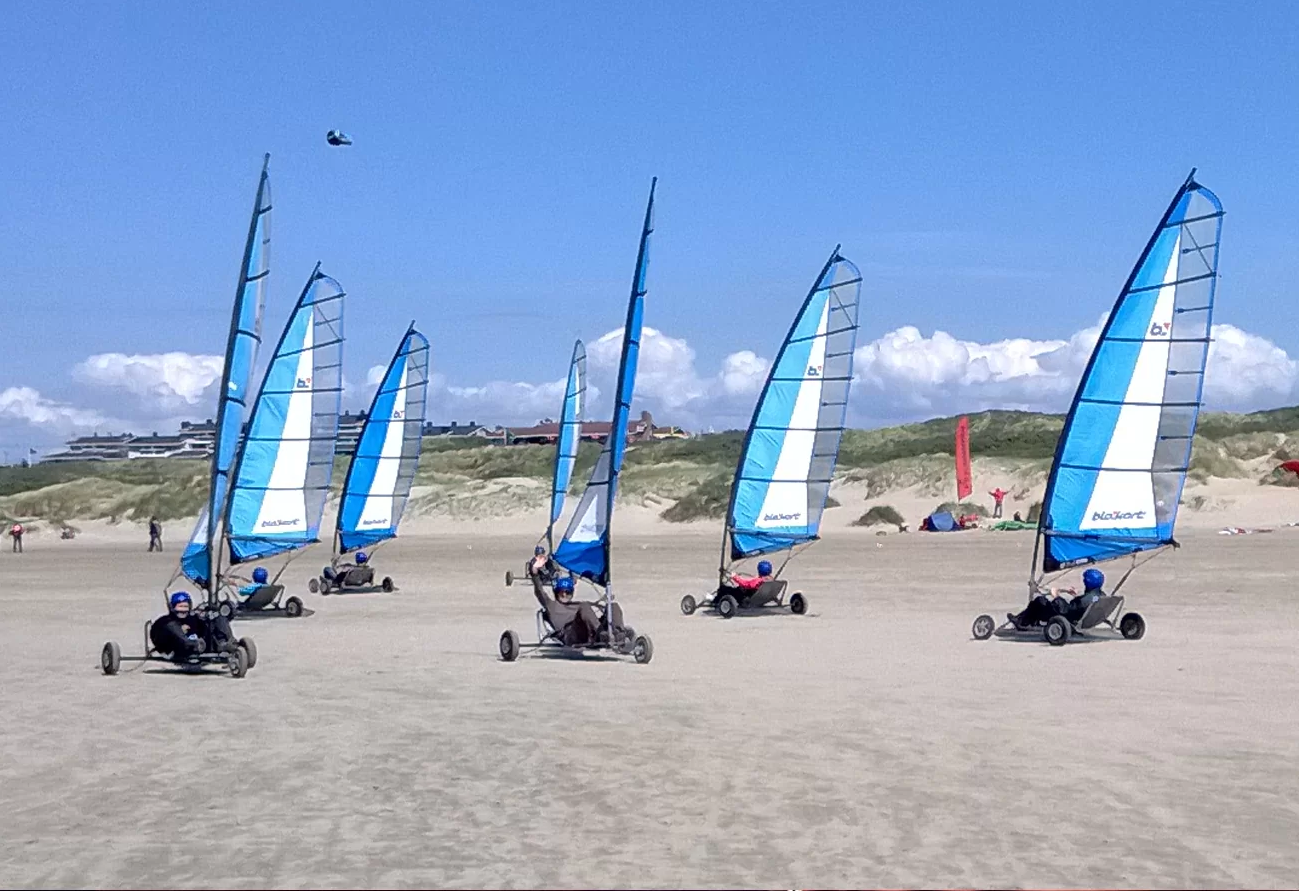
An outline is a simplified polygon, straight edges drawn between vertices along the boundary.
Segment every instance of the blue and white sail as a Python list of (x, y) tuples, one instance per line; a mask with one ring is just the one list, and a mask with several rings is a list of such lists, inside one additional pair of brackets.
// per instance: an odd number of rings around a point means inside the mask
[(561, 413), (552, 483), (551, 513), (546, 535), (550, 550), (553, 550), (553, 529), (562, 514), (568, 489), (580, 446), (582, 414), (585, 408), (586, 374), (586, 354), (582, 340), (577, 340), (574, 346)]
[(641, 339), (650, 239), (653, 229), (654, 179), (645, 215), (624, 329), (615, 403), (610, 431), (581, 500), (563, 538), (553, 554), (554, 560), (565, 569), (600, 586), (607, 587), (610, 579), (610, 526), (618, 479), (624, 456)]
[(232, 565), (255, 560), (297, 549), (319, 540), (319, 529), (330, 483), (336, 446), (341, 395), (341, 366), (344, 292), (336, 281), (320, 272), (318, 264), (294, 308), (266, 371), (254, 405), (236, 467), (225, 523)]
[(429, 341), (411, 323), (383, 377), (372, 401), (347, 472), (337, 519), (337, 545), (339, 554), (370, 546), (394, 537), (408, 498), (420, 456), (426, 399), (429, 352)]
[(861, 273), (836, 248), (808, 294), (774, 362), (756, 406), (746, 437), (731, 491), (727, 522), (732, 560), (788, 549), (816, 538), (837, 459), (845, 421), (857, 331)]
[(1194, 181), (1194, 170), (1165, 212), (1117, 300), (1084, 372), (1059, 441), (1041, 512), (1038, 545), (1043, 549), (1043, 572), (1048, 573), (1078, 565), (1099, 562), (1172, 544), (1175, 520), (1187, 472), (1202, 395), (1216, 282), (1222, 206), (1214, 194)]
[(220, 387), (213, 456), (209, 484), (209, 497), (181, 557), (181, 570), (187, 578), (214, 592), (213, 558), (222, 535), (221, 520), (225, 512), (231, 472), (235, 462), (252, 383), (251, 379), (261, 338), (260, 328), (269, 268), (271, 205), (267, 154), (261, 173), (240, 272), (225, 355), (225, 363)]

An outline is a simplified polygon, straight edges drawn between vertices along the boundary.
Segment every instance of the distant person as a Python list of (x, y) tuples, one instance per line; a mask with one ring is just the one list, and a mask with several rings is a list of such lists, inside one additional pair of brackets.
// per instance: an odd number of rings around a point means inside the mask
[[(1078, 595), (1075, 588), (1051, 588), (1033, 597), (1025, 610), (1018, 614), (1008, 613), (1007, 618), (1018, 628), (1022, 630), (1046, 623), (1055, 615), (1063, 615), (1071, 623), (1078, 623), (1092, 603), (1106, 595), (1103, 589), (1105, 578), (1101, 570), (1089, 569), (1083, 573), (1084, 592)], [(1073, 595), (1071, 599), (1066, 600), (1063, 595), (1067, 593)]]
[(529, 561), (528, 572), (530, 576), (535, 575), (539, 576), (543, 584), (552, 584), (558, 572), (558, 568), (544, 546), (538, 545), (534, 549), (534, 557)]
[(1023, 522), (1020, 512), (1016, 511), (1013, 515), (1013, 520), (1016, 522)]
[(156, 516), (152, 516), (149, 522), (149, 543), (148, 552), (156, 551), (160, 552), (163, 550), (162, 541), (162, 527)]
[(24, 528), (21, 523), (14, 523), (9, 532), (12, 539), (12, 551), (15, 553), (23, 553), (23, 542)]
[(172, 594), (169, 599), (169, 612), (150, 626), (150, 640), (157, 651), (179, 663), (184, 663), (206, 652), (226, 652), (233, 648), (234, 637), (228, 621), (219, 614), (207, 619), (193, 612), (192, 598), (189, 593), (183, 591)]
[(994, 500), (993, 519), (1000, 518), (1003, 516), (1003, 503), (1005, 496), (1009, 493), (999, 487), (989, 493)]

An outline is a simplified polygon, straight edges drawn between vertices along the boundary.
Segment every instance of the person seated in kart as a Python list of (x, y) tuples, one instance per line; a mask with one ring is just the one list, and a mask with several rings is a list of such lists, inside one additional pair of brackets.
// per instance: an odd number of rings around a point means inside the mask
[(252, 583), (247, 585), (242, 586), (237, 589), (238, 596), (245, 598), (250, 597), (257, 592), (260, 588), (268, 583), (268, 574), (266, 569), (262, 567), (257, 567), (253, 570), (252, 577)]
[(351, 570), (360, 568), (368, 565), (368, 554), (363, 551), (356, 551), (354, 555), (354, 562), (325, 567), (322, 572), (322, 576), (329, 581), (339, 585), (348, 581), (348, 577)]
[(150, 630), (150, 638), (155, 650), (179, 663), (185, 663), (206, 652), (228, 652), (236, 643), (229, 621), (217, 613), (207, 618), (194, 612), (192, 599), (189, 593), (182, 591), (171, 594), (169, 600), (169, 612), (152, 623)]
[[(547, 591), (539, 572), (533, 570), (530, 574), (534, 588), (534, 594), (545, 612), (547, 619), (558, 634), (562, 642), (569, 646), (578, 646), (603, 642), (607, 642), (606, 616), (593, 603), (573, 600), (574, 592), (574, 582), (571, 576), (561, 575), (553, 580), (553, 596)], [(621, 630), (623, 626), (621, 606), (614, 602), (612, 617), (614, 629)]]
[[(1018, 614), (1008, 612), (1007, 617), (1018, 629), (1029, 629), (1045, 623), (1056, 615), (1063, 615), (1072, 624), (1077, 623), (1096, 600), (1103, 596), (1104, 574), (1099, 570), (1092, 568), (1083, 573), (1084, 592), (1078, 595), (1075, 588), (1050, 588), (1034, 596), (1026, 608)], [(1075, 595), (1066, 601), (1065, 594)]]
[(543, 584), (552, 584), (558, 572), (558, 568), (544, 546), (538, 544), (534, 549), (534, 556), (528, 564), (529, 575), (539, 575)]
[(741, 606), (745, 606), (761, 586), (773, 579), (773, 568), (771, 563), (764, 559), (757, 564), (757, 576), (749, 576), (733, 573), (727, 573), (725, 581), (718, 594), (728, 593), (735, 597), (737, 602)]

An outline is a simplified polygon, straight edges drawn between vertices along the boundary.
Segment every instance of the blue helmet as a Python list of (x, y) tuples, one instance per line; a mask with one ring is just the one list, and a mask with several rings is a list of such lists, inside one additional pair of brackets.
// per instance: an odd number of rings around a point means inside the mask
[(368, 555), (363, 551), (357, 551), (355, 555), (355, 561), (357, 565), (361, 565), (365, 564), (368, 560)]
[(1084, 586), (1086, 590), (1096, 590), (1101, 589), (1104, 584), (1105, 578), (1103, 573), (1099, 570), (1093, 568), (1085, 571), (1082, 577)]
[(561, 576), (556, 578), (553, 584), (553, 588), (556, 593), (566, 592), (571, 593), (574, 591), (574, 583), (572, 578), (567, 576)]
[(265, 568), (261, 567), (258, 567), (253, 570), (252, 577), (255, 584), (265, 584), (268, 579), (268, 574)]
[(534, 555), (538, 556), (542, 555), (546, 553), (546, 548), (538, 544), (534, 549)]
[(186, 603), (192, 607), (192, 599), (190, 594), (184, 591), (180, 591), (172, 594), (169, 599), (169, 609), (174, 610), (179, 603)]
[(757, 564), (757, 569), (759, 576), (768, 576), (772, 574), (773, 570), (772, 564), (766, 560), (762, 560)]

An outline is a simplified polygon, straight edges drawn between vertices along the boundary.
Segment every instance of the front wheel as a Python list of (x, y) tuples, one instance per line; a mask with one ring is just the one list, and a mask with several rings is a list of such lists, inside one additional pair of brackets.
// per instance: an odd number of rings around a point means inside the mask
[(1061, 615), (1051, 616), (1043, 631), (1046, 641), (1053, 646), (1062, 646), (1070, 640), (1072, 629), (1067, 619)]
[(518, 636), (513, 630), (508, 630), (502, 633), (499, 642), (499, 652), (503, 661), (512, 662), (518, 658), (520, 651), (520, 645)]
[(1124, 639), (1131, 640), (1139, 640), (1144, 636), (1146, 629), (1146, 624), (1144, 618), (1138, 613), (1130, 612), (1125, 614), (1119, 624), (1119, 629)]
[(976, 618), (972, 627), (972, 634), (975, 640), (986, 640), (990, 638), (995, 630), (996, 624), (992, 616), (984, 614)]
[(249, 666), (249, 653), (241, 646), (237, 646), (229, 655), (227, 662), (227, 667), (232, 678), (243, 678), (247, 673)]
[(228, 620), (233, 618), (235, 610), (233, 605), (228, 601), (222, 601), (218, 607), (218, 614), (222, 617)]
[(691, 595), (684, 595), (680, 602), (680, 608), (683, 615), (688, 616), (692, 615), (697, 610), (697, 603), (695, 598)]
[(384, 577), (381, 584), (382, 590), (386, 593), (391, 593), (394, 589), (394, 583), (392, 577)]
[(507, 587), (512, 586), (514, 581), (514, 576), (513, 572), (507, 570), (505, 573), (505, 583)]
[(104, 674), (110, 676), (115, 675), (118, 671), (120, 667), (120, 648), (116, 642), (108, 641), (104, 646), (101, 652), (101, 668)]
[(640, 635), (635, 640), (633, 648), (633, 656), (637, 664), (646, 664), (651, 661), (653, 654), (653, 648), (652, 641), (648, 635)]
[(256, 666), (257, 658), (257, 649), (254, 640), (249, 637), (239, 638), (237, 646), (241, 647), (247, 652), (247, 668), (251, 669)]
[(796, 592), (791, 596), (790, 603), (791, 612), (796, 615), (802, 615), (806, 613), (807, 607), (807, 601), (802, 593)]
[(729, 594), (724, 594), (715, 599), (715, 608), (717, 612), (722, 618), (727, 619), (732, 618), (738, 610), (738, 603), (734, 596)]
[(288, 597), (284, 604), (284, 611), (286, 615), (291, 618), (296, 618), (302, 615), (303, 611), (303, 602), (295, 596)]
[(319, 579), (313, 578), (309, 581), (308, 586), (309, 592), (313, 594), (319, 593), (320, 589)]

